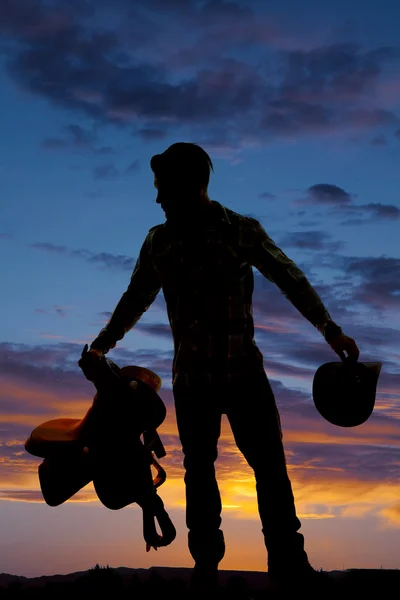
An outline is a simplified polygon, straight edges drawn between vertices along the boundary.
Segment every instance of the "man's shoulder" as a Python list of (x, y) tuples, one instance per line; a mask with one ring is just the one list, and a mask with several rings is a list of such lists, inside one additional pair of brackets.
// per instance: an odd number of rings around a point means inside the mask
[(230, 240), (236, 240), (240, 248), (252, 248), (257, 242), (260, 230), (260, 222), (256, 219), (247, 215), (240, 213), (220, 204), (220, 209), (225, 214), (223, 219), (226, 225), (224, 227), (224, 232), (228, 234)]
[(164, 226), (163, 222), (162, 224), (159, 224), (154, 226), (150, 228), (148, 233), (150, 233)]
[(164, 231), (164, 223), (161, 223), (152, 227), (149, 229), (144, 241), (144, 245), (147, 249), (147, 250), (151, 255), (154, 250), (156, 244), (157, 246), (160, 242), (160, 234), (163, 239), (162, 231)]
[(220, 204), (221, 208), (222, 207), (231, 223), (242, 227), (255, 228), (261, 224), (257, 219), (247, 215), (234, 211), (227, 207)]
[(150, 228), (147, 234), (146, 239), (149, 241), (153, 241), (155, 238), (156, 240), (160, 239), (160, 234), (162, 238), (162, 233), (165, 232), (165, 223), (161, 223)]

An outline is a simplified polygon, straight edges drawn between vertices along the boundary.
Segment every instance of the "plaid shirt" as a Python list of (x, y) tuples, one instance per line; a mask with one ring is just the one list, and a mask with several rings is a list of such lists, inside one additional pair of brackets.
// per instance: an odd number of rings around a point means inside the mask
[(324, 335), (327, 323), (332, 321), (326, 308), (302, 271), (275, 244), (257, 220), (235, 212), (212, 200), (208, 220), (201, 223), (197, 221), (189, 226), (178, 228), (167, 221), (150, 229), (141, 249), (128, 286), (116, 307), (108, 323), (90, 346), (107, 353), (136, 323), (153, 302), (161, 289), (163, 290), (174, 343), (174, 357), (172, 370), (173, 384), (188, 385), (203, 382), (210, 384), (217, 382), (227, 383), (255, 369), (263, 369), (263, 357), (254, 340), (254, 325), (252, 313), (252, 297), (254, 285), (253, 266), (278, 287), (300, 313)]

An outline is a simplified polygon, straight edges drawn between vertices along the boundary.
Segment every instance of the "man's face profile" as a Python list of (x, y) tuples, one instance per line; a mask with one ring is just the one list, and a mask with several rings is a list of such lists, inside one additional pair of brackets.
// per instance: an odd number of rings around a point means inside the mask
[(154, 175), (154, 186), (158, 191), (156, 202), (161, 205), (167, 219), (170, 219), (182, 216), (193, 211), (194, 192), (189, 185), (177, 177), (171, 178), (169, 177), (161, 178)]

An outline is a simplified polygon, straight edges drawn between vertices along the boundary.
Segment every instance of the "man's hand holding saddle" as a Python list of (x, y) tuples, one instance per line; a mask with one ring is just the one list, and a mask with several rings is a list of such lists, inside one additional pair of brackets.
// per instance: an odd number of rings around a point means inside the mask
[(89, 381), (94, 381), (95, 374), (98, 372), (99, 365), (101, 360), (103, 359), (104, 355), (101, 351), (93, 348), (89, 349), (86, 343), (82, 352), (81, 357), (78, 362), (78, 364), (85, 376)]

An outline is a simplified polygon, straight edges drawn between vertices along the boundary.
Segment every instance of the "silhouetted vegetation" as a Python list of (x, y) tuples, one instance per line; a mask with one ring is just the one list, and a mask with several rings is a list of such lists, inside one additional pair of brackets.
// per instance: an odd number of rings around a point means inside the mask
[[(187, 583), (184, 579), (179, 577), (165, 578), (154, 570), (150, 570), (142, 577), (135, 573), (122, 576), (117, 569), (97, 564), (74, 581), (57, 582), (44, 580), (42, 584), (32, 584), (28, 578), (22, 581), (13, 581), (1, 587), (0, 592), (2, 600), (22, 599), (33, 600), (72, 600), (76, 598), (97, 598), (106, 596), (115, 600), (158, 600), (169, 598), (176, 600), (190, 600), (190, 595)], [(393, 597), (392, 590), (398, 590), (400, 582), (400, 570), (354, 570), (343, 571), (341, 575), (336, 581), (336, 585), (330, 595), (324, 595), (324, 599), (330, 598), (340, 600), (359, 598), (378, 598), (382, 600)], [(286, 596), (268, 589), (257, 589), (239, 572), (228, 578), (220, 590), (218, 596), (221, 600), (272, 600), (276, 598), (290, 598), (303, 597), (305, 590), (299, 590), (297, 595), (295, 581), (293, 592)], [(312, 594), (307, 594), (307, 598), (313, 598)], [(290, 580), (290, 572), (287, 579)]]

